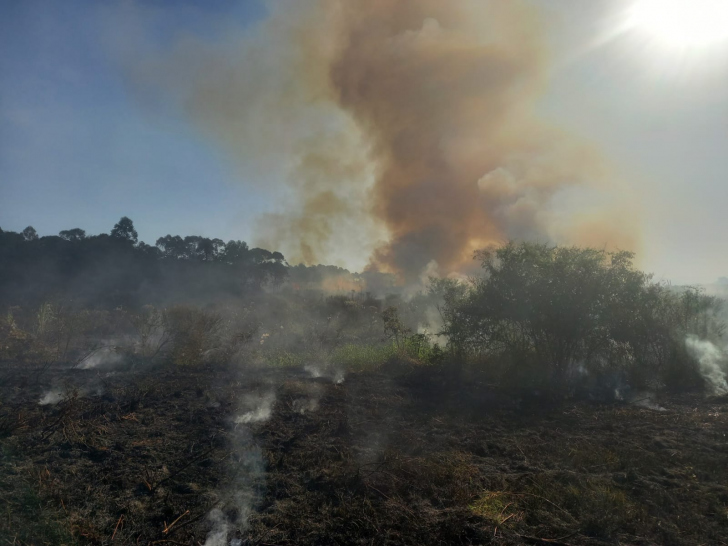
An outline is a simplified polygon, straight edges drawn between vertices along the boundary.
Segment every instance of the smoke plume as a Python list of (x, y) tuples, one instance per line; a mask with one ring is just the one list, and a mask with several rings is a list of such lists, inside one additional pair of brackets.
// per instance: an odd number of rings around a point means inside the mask
[(273, 391), (264, 393), (248, 394), (243, 397), (241, 401), (242, 406), (245, 408), (245, 412), (235, 417), (234, 422), (237, 424), (244, 424), (265, 422), (270, 418), (276, 398), (275, 394)]
[(234, 426), (230, 433), (230, 454), (226, 464), (227, 475), (225, 481), (216, 492), (220, 503), (209, 512), (208, 517), (211, 527), (206, 538), (205, 546), (225, 546), (242, 544), (241, 539), (231, 537), (236, 531), (243, 532), (247, 529), (249, 517), (254, 507), (257, 496), (265, 483), (265, 466), (261, 450), (246, 425), (261, 424), (271, 417), (276, 398), (274, 391), (245, 393), (240, 399), (240, 412), (233, 420)]
[(723, 369), (727, 361), (725, 352), (708, 340), (703, 340), (692, 334), (687, 336), (686, 341), (687, 350), (698, 360), (700, 372), (706, 382), (712, 389), (715, 394), (720, 395), (728, 393), (728, 383), (726, 380), (726, 373)]
[(45, 392), (41, 397), (38, 402), (39, 405), (54, 405), (60, 402), (64, 398), (64, 394), (61, 390), (57, 388), (53, 388)]
[(282, 208), (258, 219), (258, 243), (283, 251), (290, 263), (323, 261), (350, 266), (367, 258), (370, 269), (395, 273), (412, 282), (433, 259), (442, 275), (467, 270), (476, 249), (512, 238), (579, 244), (610, 245), (634, 249), (636, 229), (624, 220), (626, 198), (597, 152), (537, 116), (537, 103), (548, 83), (549, 63), (544, 36), (544, 18), (530, 2), (475, 0), (311, 0), (301, 2), (269, 3), (270, 16), (253, 30), (233, 32), (218, 45), (187, 36), (173, 50), (131, 63), (134, 86), (148, 102), (151, 89), (176, 102), (202, 131), (223, 146), (239, 163), (249, 183), (258, 183)]

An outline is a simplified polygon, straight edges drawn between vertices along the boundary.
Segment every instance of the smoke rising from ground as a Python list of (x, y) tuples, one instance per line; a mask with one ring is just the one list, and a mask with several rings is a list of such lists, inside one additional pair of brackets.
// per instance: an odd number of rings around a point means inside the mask
[(234, 426), (230, 433), (230, 455), (227, 461), (227, 481), (221, 485), (217, 492), (220, 504), (209, 512), (208, 517), (211, 527), (206, 538), (205, 546), (228, 546), (242, 543), (239, 539), (230, 537), (237, 530), (244, 532), (247, 528), (249, 517), (254, 507), (257, 491), (265, 484), (265, 465), (263, 461), (261, 450), (255, 442), (247, 425), (262, 424), (270, 418), (276, 401), (276, 395), (273, 390), (245, 393), (240, 400), (240, 412), (233, 420)]
[(337, 384), (341, 384), (345, 379), (345, 372), (337, 366), (333, 365), (329, 362), (323, 360), (315, 364), (305, 364), (304, 369), (313, 379), (322, 378), (327, 378)]
[[(234, 429), (231, 438), (231, 453), (227, 463), (227, 480), (216, 493), (220, 501), (220, 507), (213, 508), (208, 515), (208, 519), (211, 524), (211, 528), (206, 538), (205, 546), (226, 546), (243, 543), (238, 539), (231, 537), (237, 531), (243, 532), (247, 529), (249, 518), (255, 506), (256, 495), (265, 484), (265, 465), (260, 448), (255, 444), (248, 429), (243, 427)], [(223, 508), (227, 509), (228, 514)]]
[(47, 391), (43, 394), (38, 402), (39, 405), (54, 405), (63, 400), (64, 394), (62, 390), (58, 388), (54, 388)]
[(116, 344), (101, 347), (85, 357), (81, 361), (78, 365), (78, 369), (112, 368), (124, 362), (124, 356), (116, 350)]
[(271, 391), (270, 392), (253, 394), (246, 394), (241, 401), (242, 407), (247, 411), (235, 417), (234, 422), (237, 424), (243, 424), (263, 422), (270, 418), (276, 398), (275, 393)]
[(292, 403), (292, 409), (296, 412), (303, 415), (304, 414), (314, 412), (318, 409), (321, 398), (323, 394), (323, 388), (318, 384), (313, 384), (307, 386), (304, 390), (306, 396), (295, 399)]
[(699, 364), (701, 374), (716, 395), (720, 395), (728, 393), (728, 383), (726, 380), (726, 373), (723, 368), (726, 362), (726, 355), (721, 349), (709, 341), (701, 339), (694, 335), (689, 335), (686, 339), (686, 347), (693, 357), (696, 358)]
[(468, 269), (475, 249), (514, 238), (634, 248), (638, 244), (635, 227), (624, 221), (625, 205), (605, 164), (594, 150), (540, 119), (533, 110), (549, 79), (542, 17), (526, 2), (411, 0), (312, 0), (294, 3), (270, 3), (270, 17), (251, 32), (232, 33), (218, 46), (186, 36), (171, 51), (146, 60), (134, 59), (130, 73), (143, 101), (156, 94), (174, 99), (195, 124), (232, 154), (247, 174), (274, 196), (284, 209), (260, 217), (257, 242), (282, 250), (291, 263), (346, 263), (369, 255), (369, 267), (398, 274), (410, 282), (434, 259), (443, 275)]

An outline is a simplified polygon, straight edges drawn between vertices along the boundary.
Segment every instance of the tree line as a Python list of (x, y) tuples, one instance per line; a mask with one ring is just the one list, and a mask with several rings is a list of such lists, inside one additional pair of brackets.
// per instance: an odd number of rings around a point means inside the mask
[(154, 247), (139, 240), (131, 218), (122, 217), (109, 232), (90, 236), (81, 228), (63, 230), (56, 236), (40, 237), (31, 225), (19, 233), (0, 229), (0, 303), (7, 305), (30, 305), (56, 298), (76, 301), (79, 305), (104, 307), (131, 306), (179, 300), (190, 301), (211, 301), (256, 290), (267, 284), (281, 284), (288, 276), (288, 267), (282, 253), (259, 248), (251, 248), (243, 241), (214, 239), (198, 236), (167, 235), (159, 238)]

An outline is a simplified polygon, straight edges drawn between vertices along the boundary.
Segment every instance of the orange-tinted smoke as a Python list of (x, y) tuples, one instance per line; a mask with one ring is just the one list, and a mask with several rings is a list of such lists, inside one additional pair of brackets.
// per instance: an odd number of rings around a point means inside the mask
[(259, 219), (257, 244), (281, 250), (291, 263), (329, 263), (351, 267), (352, 259), (368, 257), (370, 268), (397, 273), (403, 281), (414, 282), (433, 259), (442, 275), (468, 270), (475, 249), (513, 239), (635, 247), (638, 230), (625, 221), (623, 188), (616, 188), (602, 159), (593, 149), (539, 118), (534, 110), (548, 83), (549, 60), (543, 36), (543, 19), (532, 3), (515, 0), (300, 0), (270, 3), (271, 17), (254, 30), (215, 46), (188, 37), (162, 59), (146, 60), (134, 69), (136, 82), (169, 91), (203, 132), (219, 142), (241, 166), (248, 179), (259, 180), (282, 206)]
[[(597, 156), (537, 120), (531, 110), (545, 83), (547, 61), (535, 14), (516, 2), (444, 2), (440, 0), (389, 1), (385, 0), (344, 1), (342, 22), (345, 39), (341, 51), (331, 65), (331, 79), (339, 105), (352, 114), (372, 142), (373, 156), (381, 168), (373, 189), (373, 213), (387, 225), (392, 240), (375, 251), (371, 266), (403, 274), (410, 281), (434, 258), (444, 272), (456, 271), (472, 260), (473, 249), (512, 238), (551, 240), (559, 237), (548, 207), (559, 192), (599, 177), (601, 168)], [(616, 242), (613, 232), (604, 242)]]

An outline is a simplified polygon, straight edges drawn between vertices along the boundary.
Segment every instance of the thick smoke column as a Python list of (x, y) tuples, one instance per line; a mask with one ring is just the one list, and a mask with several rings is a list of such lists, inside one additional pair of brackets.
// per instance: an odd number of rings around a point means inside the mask
[(234, 155), (247, 172), (256, 164), (259, 178), (281, 184), (280, 199), (289, 210), (261, 217), (258, 242), (283, 251), (290, 262), (338, 261), (368, 255), (373, 268), (397, 273), (410, 282), (434, 259), (443, 275), (471, 267), (473, 250), (511, 238), (635, 248), (635, 229), (624, 223), (624, 203), (597, 153), (537, 117), (533, 111), (548, 82), (548, 61), (542, 33), (542, 21), (532, 4), (517, 1), (457, 0), (312, 0), (303, 2), (271, 3), (269, 18), (242, 38), (233, 36), (221, 47), (187, 38), (161, 58), (135, 62), (133, 72), (142, 89), (161, 89), (174, 96), (197, 125)]

